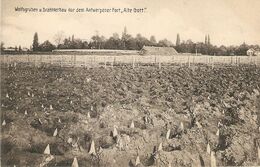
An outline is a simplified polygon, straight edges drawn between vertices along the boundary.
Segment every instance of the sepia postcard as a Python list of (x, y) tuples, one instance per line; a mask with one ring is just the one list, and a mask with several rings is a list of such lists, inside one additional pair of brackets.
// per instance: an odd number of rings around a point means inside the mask
[(0, 0), (1, 49), (0, 60), (0, 101), (1, 105), (0, 112), (0, 166), (7, 167), (169, 167), (260, 166), (260, 0)]

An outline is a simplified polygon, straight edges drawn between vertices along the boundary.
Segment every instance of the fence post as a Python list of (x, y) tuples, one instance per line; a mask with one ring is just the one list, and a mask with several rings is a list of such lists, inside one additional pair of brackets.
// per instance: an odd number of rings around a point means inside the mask
[(190, 54), (188, 57), (188, 66), (190, 69)]
[(214, 61), (212, 56), (211, 60), (212, 66), (212, 70), (214, 67)]
[(40, 65), (42, 65), (42, 60), (43, 62), (42, 56), (41, 54), (40, 57)]
[(7, 54), (6, 56), (6, 62), (8, 68), (9, 66), (9, 58)]
[(114, 63), (112, 64), (116, 64), (116, 57), (114, 57)]
[(104, 58), (104, 63), (106, 69), (106, 55)]
[(111, 63), (112, 69), (114, 65), (114, 58), (113, 56), (113, 61)]
[(161, 69), (161, 60), (159, 56), (158, 60), (159, 64), (159, 69)]
[(61, 68), (62, 66), (63, 55), (61, 55), (60, 60), (60, 64), (59, 62)]
[(135, 67), (135, 63), (134, 56), (132, 56), (132, 66), (133, 70)]
[(49, 56), (50, 62), (51, 66), (53, 62), (52, 61), (52, 56), (51, 55)]
[(93, 65), (95, 68), (96, 62), (96, 58), (93, 54), (93, 63), (94, 61)]
[(37, 55), (34, 55), (34, 67), (36, 67), (36, 65)]
[(76, 67), (76, 55), (74, 55), (74, 67)]

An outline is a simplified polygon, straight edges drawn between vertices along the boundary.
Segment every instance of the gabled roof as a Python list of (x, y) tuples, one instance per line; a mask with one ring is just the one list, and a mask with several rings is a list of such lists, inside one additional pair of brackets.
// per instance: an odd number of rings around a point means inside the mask
[(141, 50), (141, 54), (146, 55), (175, 55), (179, 53), (172, 47), (159, 47), (147, 46), (143, 46), (143, 48)]
[(247, 52), (252, 51), (252, 52), (256, 51), (252, 48), (251, 48), (247, 50)]

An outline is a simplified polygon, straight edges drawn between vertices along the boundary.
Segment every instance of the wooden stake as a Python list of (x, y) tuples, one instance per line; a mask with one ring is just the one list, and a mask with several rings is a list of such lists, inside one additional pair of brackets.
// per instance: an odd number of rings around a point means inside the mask
[(136, 166), (140, 164), (141, 164), (139, 156), (138, 155), (136, 159), (135, 166)]
[(134, 56), (132, 56), (132, 66), (133, 70), (135, 67), (135, 63)]
[(94, 155), (96, 155), (95, 146), (95, 144), (93, 140), (92, 140), (89, 152), (89, 154)]
[(219, 128), (216, 133), (216, 136), (219, 136)]
[(170, 134), (171, 130), (169, 129), (166, 134), (166, 139), (168, 140), (170, 138)]
[(216, 167), (216, 165), (217, 167), (215, 154), (212, 150), (211, 155), (211, 167)]
[(135, 128), (134, 122), (132, 120), (130, 127), (131, 128)]
[(79, 167), (78, 162), (76, 157), (75, 156), (71, 167)]
[(50, 148), (49, 144), (48, 144), (44, 151), (44, 154), (50, 155)]
[(158, 147), (158, 151), (162, 151), (163, 150), (162, 147), (162, 143), (160, 143)]
[(53, 134), (54, 137), (56, 137), (58, 133), (58, 132), (57, 128), (56, 128)]
[(184, 130), (184, 126), (182, 122), (180, 123), (180, 127), (179, 127), (182, 132)]
[(5, 126), (6, 125), (6, 121), (4, 120), (3, 119), (2, 126)]
[(112, 137), (116, 137), (118, 135), (118, 131), (117, 131), (116, 127), (114, 127), (112, 135), (114, 136)]
[(211, 149), (209, 143), (207, 145), (207, 153), (210, 154), (211, 153)]
[(87, 114), (87, 118), (91, 118), (89, 111)]

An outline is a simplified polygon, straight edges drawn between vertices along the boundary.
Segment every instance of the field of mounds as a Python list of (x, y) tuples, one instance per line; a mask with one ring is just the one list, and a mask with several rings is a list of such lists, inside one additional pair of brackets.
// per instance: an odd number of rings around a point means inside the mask
[(65, 68), (48, 66), (36, 67), (27, 66), (19, 64), (15, 66), (1, 66), (1, 162), (2, 166), (46, 166), (117, 167), (151, 166), (155, 167), (182, 166), (186, 167), (197, 166), (255, 166), (260, 165), (260, 67), (254, 66), (210, 67), (202, 65), (190, 68), (186, 67), (171, 66), (159, 68), (147, 66), (139, 67), (134, 69), (130, 66), (116, 66), (112, 68)]

